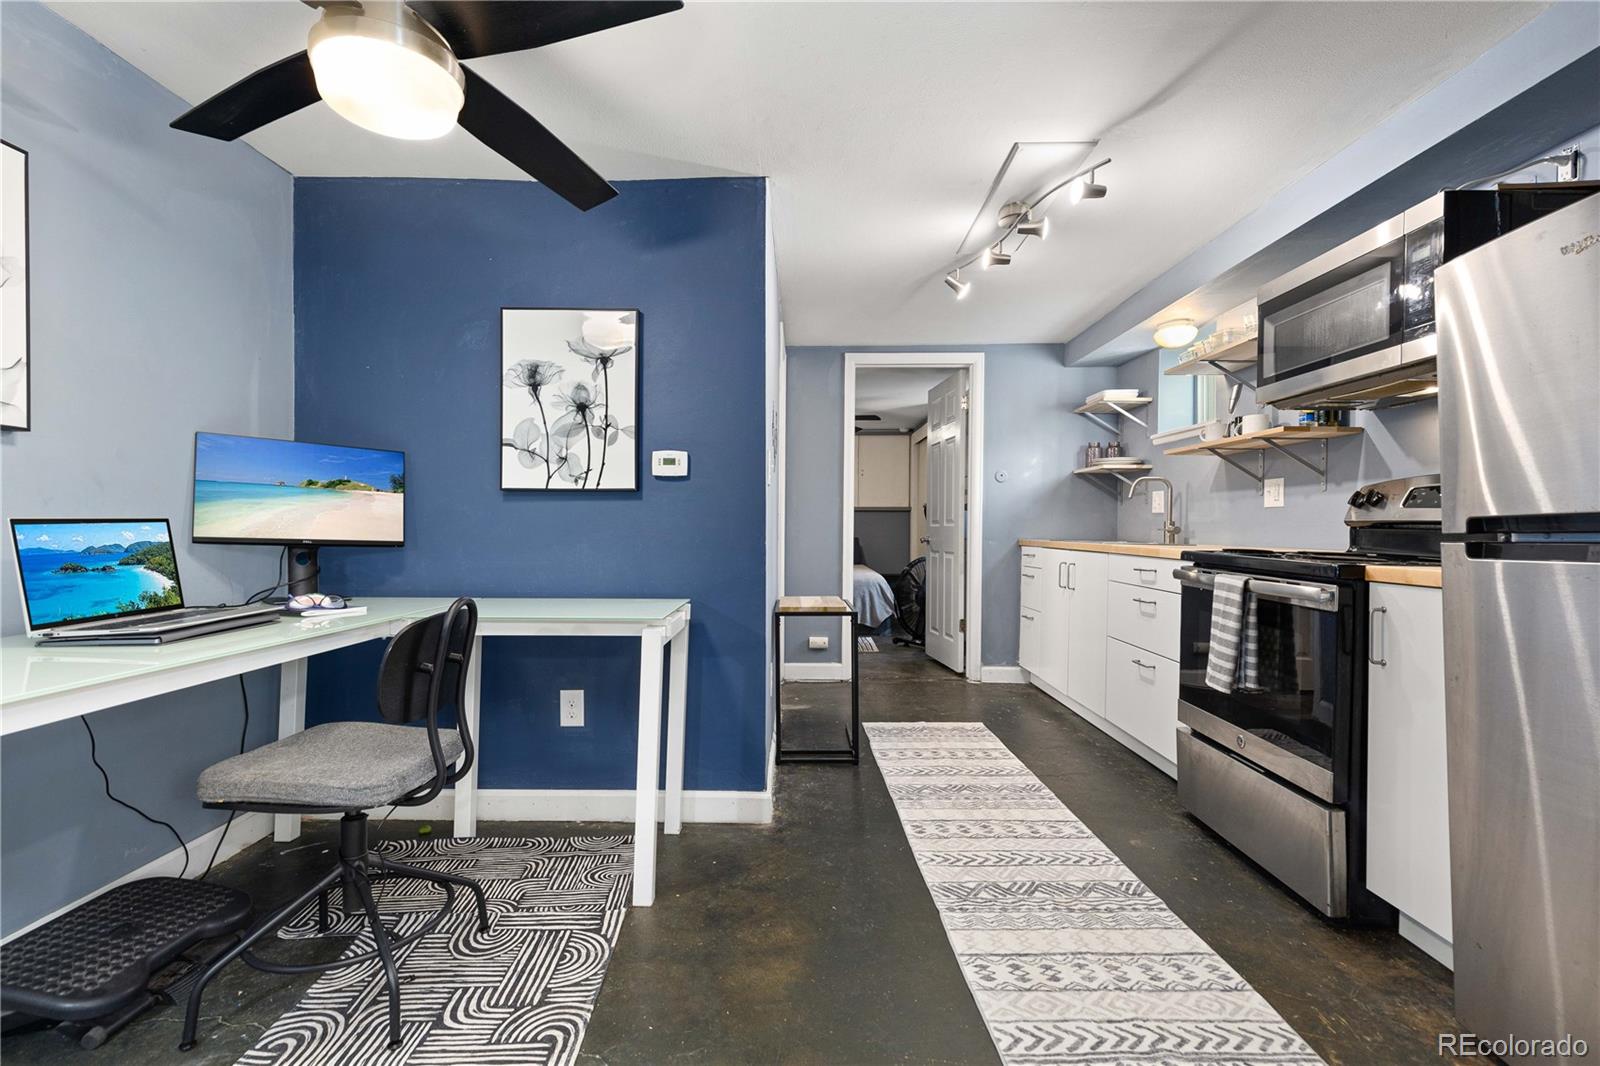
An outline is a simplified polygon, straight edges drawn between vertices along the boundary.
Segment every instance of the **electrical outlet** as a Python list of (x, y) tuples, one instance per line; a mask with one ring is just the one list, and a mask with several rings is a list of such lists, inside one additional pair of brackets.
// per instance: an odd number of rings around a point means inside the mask
[(565, 727), (582, 727), (584, 723), (584, 690), (560, 690), (560, 726)]
[(1149, 494), (1151, 505), (1151, 513), (1156, 514), (1165, 514), (1166, 498), (1166, 489), (1151, 487)]
[(1280, 477), (1265, 479), (1263, 494), (1264, 508), (1280, 508), (1284, 507), (1285, 489), (1285, 478)]
[(828, 649), (830, 644), (829, 637), (825, 635), (813, 635), (808, 638), (808, 648), (812, 650), (824, 650)]

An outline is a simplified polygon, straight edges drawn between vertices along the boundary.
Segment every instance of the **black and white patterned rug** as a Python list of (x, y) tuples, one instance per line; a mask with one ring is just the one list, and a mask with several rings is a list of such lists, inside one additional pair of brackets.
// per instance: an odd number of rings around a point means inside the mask
[[(396, 860), (474, 878), (484, 888), (491, 914), (491, 932), (480, 934), (468, 894), (458, 890), (452, 911), (435, 931), (400, 949), (396, 959), (402, 985), (402, 1047), (388, 1051), (387, 985), (376, 961), (322, 975), (239, 1061), (240, 1066), (450, 1066), (467, 1063), (501, 1066), (564, 1066), (575, 1060), (624, 917), (631, 890), (632, 843), (628, 836), (586, 836), (565, 838), (415, 840), (381, 845), (376, 849)], [(439, 889), (414, 879), (380, 878), (373, 885), (380, 912), (393, 930), (402, 935), (427, 920), (443, 900)], [(352, 936), (346, 955), (372, 949), (363, 918), (338, 916), (330, 933)], [(318, 936), (314, 903), (285, 925), (280, 935), (289, 938)]]
[(1008, 1064), (1309, 1064), (1323, 1061), (1257, 992), (1184, 924), (983, 725), (975, 723), (865, 723), (864, 729), (956, 956), (1002, 1060)]

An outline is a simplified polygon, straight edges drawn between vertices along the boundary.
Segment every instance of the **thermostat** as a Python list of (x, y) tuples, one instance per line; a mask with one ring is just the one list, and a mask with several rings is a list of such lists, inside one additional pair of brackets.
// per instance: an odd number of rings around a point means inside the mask
[(652, 456), (652, 474), (657, 477), (688, 477), (688, 456), (686, 451), (653, 451)]

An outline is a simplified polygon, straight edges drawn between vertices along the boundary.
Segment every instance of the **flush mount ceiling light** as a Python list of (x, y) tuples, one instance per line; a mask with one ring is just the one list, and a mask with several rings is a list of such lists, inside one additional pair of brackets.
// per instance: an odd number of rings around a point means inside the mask
[(1173, 349), (1186, 347), (1194, 340), (1198, 333), (1198, 327), (1191, 321), (1184, 318), (1160, 323), (1154, 331), (1154, 340), (1157, 345), (1163, 348)]
[(959, 300), (966, 298), (972, 287), (971, 282), (964, 282), (960, 280), (960, 269), (951, 272), (945, 276), (944, 282), (955, 294), (955, 298)]
[(1006, 266), (1011, 263), (1012, 255), (1003, 251), (1002, 242), (997, 242), (984, 251), (982, 265), (985, 270), (993, 267)]
[(419, 140), (441, 138), (454, 127), (465, 100), (465, 80), (458, 60), (438, 33), (402, 4), (374, 5), (357, 13), (328, 8), (309, 33), (308, 54), (319, 96), (340, 116), (369, 131), (398, 139)]
[(617, 195), (617, 190), (541, 123), (461, 61), (527, 50), (584, 36), (680, 9), (683, 0), (611, 0), (605, 3), (552, 0), (302, 0), (323, 13), (309, 33), (307, 48), (250, 74), (172, 121), (173, 129), (230, 142), (325, 99), (342, 118), (378, 134), (406, 140), (442, 137), (457, 124), (486, 146), (585, 212)]

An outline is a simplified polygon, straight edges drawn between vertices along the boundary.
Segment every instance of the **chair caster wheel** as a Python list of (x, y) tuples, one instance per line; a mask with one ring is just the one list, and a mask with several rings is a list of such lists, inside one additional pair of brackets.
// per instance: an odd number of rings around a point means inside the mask
[(178, 1050), (181, 1052), (189, 1052), (196, 1046), (196, 1042), (192, 1041), (180, 1043)]

